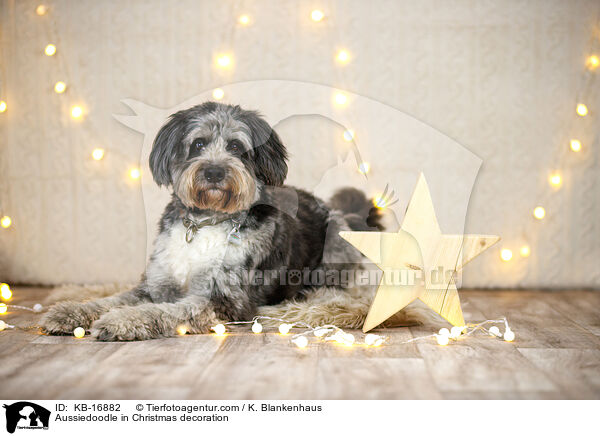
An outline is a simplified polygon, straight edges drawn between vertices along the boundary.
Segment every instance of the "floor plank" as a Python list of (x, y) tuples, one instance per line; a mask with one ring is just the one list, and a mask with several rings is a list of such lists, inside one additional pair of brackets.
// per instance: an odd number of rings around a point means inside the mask
[[(518, 338), (520, 348), (569, 348), (594, 349), (600, 347), (600, 339), (589, 330), (580, 325), (567, 315), (564, 315), (553, 306), (555, 299), (554, 292), (502, 291), (496, 292), (481, 291), (469, 293), (469, 300), (480, 309), (486, 319), (497, 319), (505, 315)], [(578, 312), (573, 312), (574, 317)]]
[(568, 398), (575, 399), (596, 399), (600, 391), (600, 350), (562, 349), (539, 349), (525, 348), (518, 351), (551, 378), (554, 384), (558, 385)]
[(286, 399), (305, 399), (314, 397), (314, 381), (317, 364), (317, 354), (314, 346), (302, 350), (288, 344), (289, 339), (277, 333), (270, 333), (257, 335), (250, 333), (230, 334), (224, 339), (219, 351), (194, 382), (194, 396), (204, 398), (227, 399), (272, 399), (279, 398), (283, 392)]
[(369, 360), (367, 366), (364, 358), (351, 357), (340, 358), (329, 357), (319, 360), (316, 399), (442, 399), (442, 396), (433, 383), (423, 358), (392, 358), (386, 357)]
[(600, 292), (572, 291), (568, 293), (556, 293), (547, 295), (548, 303), (559, 312), (577, 324), (596, 334), (600, 327)]
[(447, 346), (441, 347), (430, 342), (418, 344), (418, 347), (438, 389), (446, 394), (452, 393), (451, 398), (462, 397), (458, 394), (464, 391), (464, 399), (472, 398), (468, 393), (474, 392), (490, 394), (495, 392), (517, 394), (527, 392), (543, 392), (556, 393), (559, 389), (552, 380), (519, 353), (514, 343), (509, 343), (490, 337), (473, 337), (461, 340)]

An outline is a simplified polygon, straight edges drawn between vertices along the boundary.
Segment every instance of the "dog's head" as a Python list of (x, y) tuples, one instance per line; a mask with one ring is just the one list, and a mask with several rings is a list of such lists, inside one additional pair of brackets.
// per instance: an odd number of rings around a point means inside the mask
[(264, 186), (282, 186), (287, 174), (287, 152), (277, 134), (257, 112), (244, 110), (237, 106), (208, 102), (173, 114), (155, 138), (150, 157), (150, 168), (157, 185), (173, 186), (174, 192), (186, 207), (232, 213), (246, 209), (258, 199)]

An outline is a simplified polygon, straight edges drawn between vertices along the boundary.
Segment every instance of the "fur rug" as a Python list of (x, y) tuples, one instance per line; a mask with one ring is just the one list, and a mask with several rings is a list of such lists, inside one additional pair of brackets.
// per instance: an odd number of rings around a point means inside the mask
[[(285, 301), (277, 305), (259, 307), (259, 315), (283, 319), (293, 322), (302, 322), (313, 326), (329, 324), (335, 325), (341, 328), (361, 328), (363, 324), (374, 296), (375, 288), (352, 288), (345, 291), (324, 287), (307, 294), (306, 299)], [(71, 284), (54, 288), (45, 300), (46, 306), (62, 301), (85, 301), (105, 297), (131, 289), (134, 284), (78, 285)], [(419, 302), (415, 302), (383, 323), (380, 327), (393, 327), (435, 323), (442, 320), (429, 309)], [(277, 322), (260, 321), (267, 326), (277, 324)]]

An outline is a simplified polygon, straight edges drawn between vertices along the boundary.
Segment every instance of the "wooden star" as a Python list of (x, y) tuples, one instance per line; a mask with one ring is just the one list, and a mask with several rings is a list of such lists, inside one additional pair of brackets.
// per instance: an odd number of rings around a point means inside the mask
[(438, 223), (430, 193), (424, 175), (421, 173), (410, 201), (400, 229), (398, 233), (374, 232), (340, 232), (341, 236), (359, 250), (384, 272), (363, 327), (364, 332), (371, 330), (418, 298), (453, 325), (460, 326), (465, 325), (458, 294), (454, 279), (455, 274), (467, 263), (499, 240), (499, 236), (483, 235), (443, 235)]

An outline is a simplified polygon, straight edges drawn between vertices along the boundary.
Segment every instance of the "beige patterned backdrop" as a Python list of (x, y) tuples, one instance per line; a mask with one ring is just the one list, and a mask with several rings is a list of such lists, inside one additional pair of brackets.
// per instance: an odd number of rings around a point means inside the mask
[[(160, 108), (170, 108), (211, 89), (240, 81), (275, 79), (309, 82), (340, 88), (396, 108), (453, 139), (484, 161), (473, 187), (464, 230), (502, 235), (502, 242), (466, 267), (463, 284), (472, 287), (600, 287), (600, 166), (598, 136), (600, 97), (597, 78), (585, 69), (585, 60), (594, 46), (600, 2), (592, 0), (560, 1), (478, 1), (474, 0), (422, 1), (199, 1), (195, 0), (47, 1), (48, 13), (36, 15), (38, 3), (26, 0), (0, 1), (1, 62), (0, 97), (9, 106), (0, 116), (0, 214), (12, 217), (12, 227), (0, 230), (0, 280), (14, 283), (131, 282), (143, 271), (146, 252), (146, 222), (140, 183), (127, 177), (129, 168), (138, 165), (144, 137), (116, 121), (112, 115), (132, 113), (119, 101), (129, 98)], [(290, 180), (307, 188), (317, 187), (327, 169), (336, 166), (342, 144), (340, 126), (315, 116), (287, 120), (277, 127), (293, 153)], [(406, 167), (391, 148), (385, 159), (371, 161), (373, 174), (387, 175)], [(442, 226), (454, 207), (440, 198), (436, 205)], [(549, 173), (560, 170), (564, 184), (556, 192), (547, 183)], [(215, 56), (227, 52), (234, 61), (229, 69), (215, 67)], [(584, 100), (591, 112), (584, 118), (575, 116), (575, 102)], [(77, 122), (70, 117), (70, 108), (77, 103), (84, 108), (84, 118)], [(580, 138), (584, 146), (580, 153), (569, 152), (568, 143), (572, 137)], [(426, 174), (432, 184), (453, 186), (439, 173)], [(548, 215), (541, 222), (533, 218), (532, 209), (543, 204)], [(105, 159), (94, 162), (89, 153), (97, 146), (106, 149)], [(340, 48), (350, 52), (350, 61), (343, 65), (334, 59)], [(309, 17), (315, 7), (325, 12), (325, 20), (315, 23)], [(499, 250), (509, 247), (514, 255), (510, 262), (500, 261)], [(65, 80), (68, 90), (59, 96), (53, 89), (55, 81)], [(56, 44), (58, 53), (51, 57), (43, 55), (46, 43)], [(529, 258), (519, 256), (519, 248), (526, 244), (532, 249)], [(242, 26), (237, 21), (241, 14), (250, 16), (250, 25)], [(412, 187), (399, 187), (401, 203)], [(302, 101), (303, 95), (269, 97)], [(448, 167), (462, 165), (448, 157)]]

